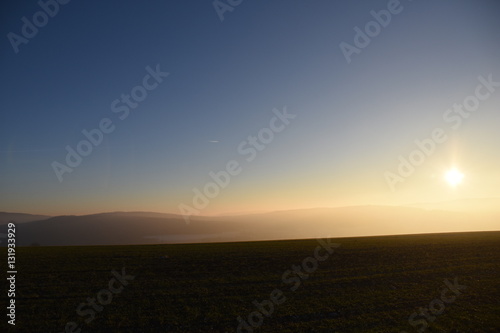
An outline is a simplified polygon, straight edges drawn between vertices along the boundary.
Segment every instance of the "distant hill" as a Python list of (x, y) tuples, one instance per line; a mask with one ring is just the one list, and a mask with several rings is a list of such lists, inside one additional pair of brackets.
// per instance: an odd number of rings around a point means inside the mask
[(490, 215), (495, 214), (500, 215), (500, 198), (471, 198), (467, 199), (463, 199), (444, 202), (434, 203), (416, 203), (409, 206), (415, 207), (434, 210), (443, 210), (455, 212), (462, 212), (477, 213), (485, 215)]
[[(26, 222), (17, 225), (16, 238), (18, 245), (24, 246), (36, 243), (43, 245), (107, 245), (132, 244), (183, 243), (292, 239), (299, 239), (321, 237), (347, 237), (381, 235), (500, 230), (500, 222), (496, 217), (486, 218), (467, 213), (451, 212), (410, 207), (374, 206), (355, 206), (351, 207), (304, 209), (259, 214), (213, 217), (193, 217), (190, 224), (186, 224), (182, 216), (174, 214), (167, 214), (144, 212), (117, 212), (78, 216), (58, 216), (36, 221)], [(7, 228), (4, 224), (0, 229), (0, 233), (4, 233)]]
[(26, 214), (22, 213), (18, 213), (0, 212), (0, 225), (2, 225), (6, 224), (11, 221), (13, 221), (17, 223), (22, 223), (34, 221), (43, 220), (51, 217), (52, 216), (38, 215)]

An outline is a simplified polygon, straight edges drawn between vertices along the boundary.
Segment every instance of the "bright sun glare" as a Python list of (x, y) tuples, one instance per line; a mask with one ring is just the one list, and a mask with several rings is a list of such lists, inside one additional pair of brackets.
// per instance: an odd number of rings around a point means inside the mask
[(461, 183), (465, 175), (458, 170), (456, 169), (450, 169), (452, 170), (447, 171), (445, 175), (445, 178), (448, 183), (453, 187), (455, 187)]

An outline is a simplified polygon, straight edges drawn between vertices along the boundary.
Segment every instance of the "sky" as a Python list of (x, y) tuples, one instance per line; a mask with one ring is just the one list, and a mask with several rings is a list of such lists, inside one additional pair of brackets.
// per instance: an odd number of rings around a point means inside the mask
[[(469, 198), (500, 197), (500, 155), (498, 151), (500, 119), (500, 44), (498, 40), (500, 5), (497, 0), (387, 1), (248, 1), (61, 1), (3, 1), (0, 16), (2, 39), (0, 50), (0, 211), (46, 214), (86, 214), (110, 211), (148, 211), (207, 215), (353, 205), (403, 205), (419, 202), (435, 202)], [(444, 174), (455, 167), (464, 177), (456, 187), (446, 182)], [(454, 109), (466, 103), (471, 111)], [(43, 14), (40, 2), (51, 15)], [(210, 174), (220, 177), (216, 183)]]

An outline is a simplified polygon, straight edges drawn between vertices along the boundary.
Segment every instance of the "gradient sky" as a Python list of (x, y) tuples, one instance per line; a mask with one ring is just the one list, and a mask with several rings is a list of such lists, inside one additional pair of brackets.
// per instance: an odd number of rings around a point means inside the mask
[[(209, 214), (365, 204), (395, 205), (473, 197), (500, 197), (500, 129), (500, 87), (455, 131), (443, 118), (445, 111), (475, 92), (479, 76), (491, 76), (500, 83), (499, 1), (401, 1), (402, 11), (348, 63), (338, 45), (342, 42), (353, 44), (356, 26), (363, 28), (372, 18), (370, 11), (387, 9), (387, 1), (244, 1), (220, 20), (211, 1), (72, 1), (59, 7), (59, 12), (15, 53), (7, 36), (10, 31), (20, 35), (24, 16), (31, 20), (40, 8), (36, 1), (3, 1), (0, 20), (3, 38), (0, 62), (0, 98), (2, 102), (0, 118), (0, 211), (48, 214), (82, 214), (109, 211), (151, 211), (179, 213), (178, 204), (192, 205), (193, 188), (201, 188), (210, 181), (209, 172), (224, 169), (229, 160), (239, 160), (242, 170), (200, 213)], [(399, 155), (407, 157), (416, 148), (414, 140), (429, 138), (434, 128), (443, 128), (449, 137), (393, 192), (384, 178), (385, 171), (397, 172)], [(115, 127), (81, 164), (59, 181), (50, 163), (65, 161), (67, 144), (74, 148), (84, 137), (81, 131), (97, 128), (102, 118), (111, 118)], [(240, 143), (269, 125), (274, 109), (284, 109), (297, 117), (249, 163), (237, 150)], [(157, 67), (170, 74), (123, 120), (110, 108), (113, 101), (142, 83), (147, 67)], [(443, 181), (443, 173), (454, 165), (465, 174), (464, 183), (453, 189)]]

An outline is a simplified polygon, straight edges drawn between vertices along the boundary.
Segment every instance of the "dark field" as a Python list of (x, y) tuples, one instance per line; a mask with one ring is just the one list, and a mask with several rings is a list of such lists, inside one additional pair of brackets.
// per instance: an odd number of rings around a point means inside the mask
[[(500, 332), (500, 232), (353, 238), (339, 238), (331, 241), (342, 245), (323, 261), (311, 260), (319, 243), (315, 240), (176, 245), (70, 247), (26, 247), (17, 249), (16, 326), (7, 325), (5, 296), (2, 332), (65, 332), (66, 323), (75, 322), (75, 330), (68, 325), (69, 332), (111, 332), (237, 332), (239, 315), (246, 320), (258, 307), (251, 302), (269, 300), (274, 289), (281, 289), (280, 304), (274, 304), (270, 316), (253, 314), (254, 332), (418, 332)], [(121, 272), (131, 276), (124, 284), (114, 283), (112, 271)], [(81, 317), (77, 312), (78, 305), (98, 296), (104, 305), (96, 304), (94, 309), (90, 305), (80, 306)], [(304, 263), (310, 274), (301, 269), (300, 276), (286, 271)], [(447, 287), (445, 280), (464, 287), (442, 293)], [(420, 308), (428, 312), (424, 315), (415, 315), (410, 326), (409, 317)], [(318, 254), (324, 258), (328, 252), (322, 248)], [(9, 290), (3, 278), (2, 292)], [(271, 312), (267, 301), (263, 311)], [(6, 262), (6, 250), (2, 248), (3, 257)], [(241, 333), (252, 330), (242, 328)]]

